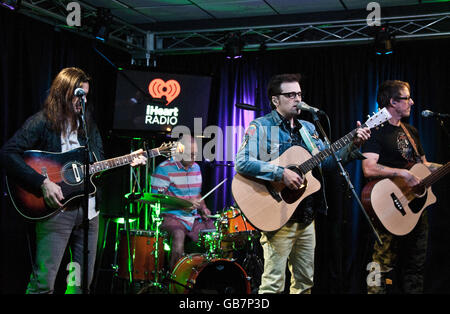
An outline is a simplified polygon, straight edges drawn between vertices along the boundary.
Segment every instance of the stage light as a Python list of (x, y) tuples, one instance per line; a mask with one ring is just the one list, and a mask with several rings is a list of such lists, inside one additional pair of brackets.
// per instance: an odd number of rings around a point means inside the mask
[(109, 35), (111, 22), (112, 22), (113, 17), (111, 13), (111, 10), (107, 8), (97, 8), (97, 16), (95, 24), (93, 30), (93, 34), (95, 37), (97, 39), (104, 42), (107, 41)]
[(379, 55), (385, 55), (392, 54), (394, 50), (394, 36), (390, 33), (389, 28), (388, 26), (382, 26), (380, 27), (379, 27), (377, 32), (375, 36), (375, 53)]
[(21, 0), (1, 0), (0, 3), (0, 5), (5, 7), (11, 10), (18, 10), (21, 4)]
[(227, 59), (237, 59), (242, 57), (242, 48), (244, 47), (244, 43), (241, 38), (240, 34), (234, 33), (231, 33), (227, 34), (225, 43), (223, 49), (225, 53)]

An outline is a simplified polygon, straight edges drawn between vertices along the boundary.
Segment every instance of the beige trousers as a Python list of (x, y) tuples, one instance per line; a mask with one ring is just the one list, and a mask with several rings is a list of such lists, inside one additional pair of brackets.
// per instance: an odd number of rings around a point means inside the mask
[(303, 224), (289, 222), (278, 231), (268, 232), (262, 232), (260, 241), (264, 252), (264, 268), (259, 289), (259, 294), (272, 293), (282, 293), (285, 287), (286, 263), (288, 263), (289, 270), (291, 274), (290, 294), (310, 293), (310, 290), (313, 285), (314, 263), (314, 254), (316, 242), (314, 222), (305, 228)]

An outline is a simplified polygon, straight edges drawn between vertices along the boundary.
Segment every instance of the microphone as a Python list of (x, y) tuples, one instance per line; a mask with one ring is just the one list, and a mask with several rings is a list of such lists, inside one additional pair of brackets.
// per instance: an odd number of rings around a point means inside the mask
[(310, 106), (304, 102), (300, 102), (297, 106), (298, 109), (310, 112), (312, 113), (325, 114), (325, 112), (317, 108)]
[(249, 110), (256, 111), (261, 111), (262, 109), (248, 104), (242, 103), (236, 103), (235, 105), (237, 108)]
[(75, 88), (74, 95), (78, 97), (81, 97), (87, 94), (85, 93), (84, 89), (80, 88), (77, 88), (76, 90)]
[(429, 110), (423, 110), (421, 114), (422, 116), (428, 118), (426, 117), (431, 117), (446, 118), (450, 118), (450, 114), (446, 114), (436, 113)]

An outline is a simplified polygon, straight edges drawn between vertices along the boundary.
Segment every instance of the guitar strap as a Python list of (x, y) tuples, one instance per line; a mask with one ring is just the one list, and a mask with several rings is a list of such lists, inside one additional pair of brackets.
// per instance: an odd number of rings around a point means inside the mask
[(303, 126), (299, 131), (301, 135), (303, 140), (307, 146), (309, 151), (313, 154), (311, 155), (316, 155), (319, 151), (318, 147), (316, 146), (314, 142), (311, 138), (311, 136), (308, 131), (307, 131), (305, 126)]
[(407, 129), (401, 121), (400, 124), (400, 125), (403, 130), (405, 133), (414, 150), (415, 153), (418, 158), (421, 159), (416, 145), (412, 137)]

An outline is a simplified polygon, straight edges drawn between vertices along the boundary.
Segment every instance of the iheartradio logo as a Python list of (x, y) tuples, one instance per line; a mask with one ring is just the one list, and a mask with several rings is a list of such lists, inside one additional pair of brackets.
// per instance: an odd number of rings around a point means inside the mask
[(166, 106), (167, 106), (180, 94), (181, 88), (179, 82), (175, 80), (169, 80), (166, 82), (163, 80), (158, 78), (151, 81), (148, 87), (149, 93), (154, 98), (162, 98), (164, 95), (167, 101)]

